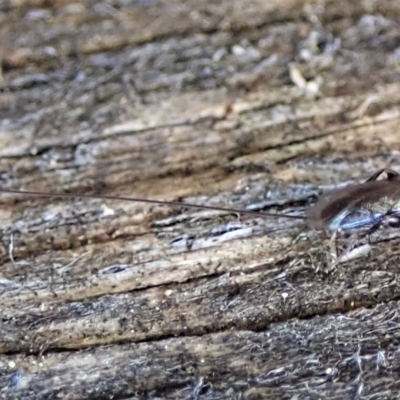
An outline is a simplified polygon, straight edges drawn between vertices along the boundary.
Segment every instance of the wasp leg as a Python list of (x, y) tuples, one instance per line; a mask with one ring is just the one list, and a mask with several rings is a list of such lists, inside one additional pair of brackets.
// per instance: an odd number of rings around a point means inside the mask
[(338, 258), (338, 255), (336, 243), (337, 235), (337, 231), (334, 231), (334, 232), (331, 237), (329, 242), (329, 246), (330, 250), (329, 254), (333, 262), (333, 266), (335, 266)]
[(386, 173), (387, 177), (387, 180), (396, 180), (400, 179), (399, 173), (389, 168), (384, 168), (380, 170), (379, 170), (368, 179), (364, 182), (368, 182), (377, 180), (379, 176), (383, 174), (384, 173)]
[(382, 220), (379, 220), (379, 222), (375, 224), (370, 228), (367, 230), (363, 236), (363, 237), (367, 237), (368, 243), (371, 244), (371, 238), (372, 234), (373, 234), (380, 228), (382, 224)]

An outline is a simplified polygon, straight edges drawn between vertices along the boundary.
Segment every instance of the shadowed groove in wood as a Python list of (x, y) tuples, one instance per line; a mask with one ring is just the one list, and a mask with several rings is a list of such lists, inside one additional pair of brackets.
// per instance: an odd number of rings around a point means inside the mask
[[(93, 348), (74, 353), (52, 353), (45, 358), (41, 369), (30, 362), (35, 359), (29, 356), (19, 360), (18, 378), (10, 371), (1, 378), (5, 386), (12, 378), (14, 382), (14, 395), (29, 396), (29, 389), (23, 387), (24, 379), (30, 381), (32, 386), (43, 398), (56, 395), (59, 389), (54, 387), (53, 380), (62, 377), (69, 384), (70, 399), (90, 398), (93, 388), (106, 392), (112, 391), (117, 395), (136, 392), (138, 396), (149, 392), (171, 398), (189, 396), (201, 379), (204, 383), (203, 398), (210, 399), (231, 389), (231, 393), (239, 392), (244, 394), (259, 391), (267, 397), (289, 398), (295, 393), (307, 395), (308, 389), (305, 383), (311, 376), (314, 394), (335, 399), (352, 397), (363, 383), (378, 393), (382, 390), (381, 385), (385, 382), (386, 390), (399, 391), (398, 381), (395, 377), (399, 365), (397, 350), (399, 320), (397, 310), (399, 306), (396, 301), (380, 306), (373, 310), (362, 309), (349, 313), (345, 319), (339, 315), (316, 317), (312, 326), (306, 321), (289, 321), (283, 324), (274, 324), (266, 332), (233, 331), (194, 337), (173, 338), (156, 342), (141, 343), (134, 346), (128, 344)], [(376, 380), (375, 375), (377, 369), (386, 376)], [(326, 350), (327, 341), (333, 344), (332, 349)], [(231, 378), (237, 383), (232, 390)], [(364, 327), (362, 333), (357, 329), (360, 325)], [(10, 398), (16, 398), (10, 390)], [(148, 359), (154, 360), (150, 366)], [(362, 371), (362, 381), (358, 380)], [(119, 387), (116, 382), (124, 382)], [(51, 373), (44, 373), (48, 368)]]

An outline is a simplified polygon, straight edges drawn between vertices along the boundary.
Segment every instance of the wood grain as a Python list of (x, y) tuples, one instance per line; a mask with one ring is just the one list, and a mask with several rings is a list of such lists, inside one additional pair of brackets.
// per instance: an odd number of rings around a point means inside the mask
[[(0, 2), (1, 67), (0, 96), (0, 174), (2, 187), (63, 192), (134, 196), (302, 215), (321, 193), (340, 184), (363, 181), (380, 168), (389, 166), (400, 171), (399, 4), (389, 1), (349, 2), (253, 1), (143, 1), (139, 2), (27, 1)], [(399, 234), (395, 229), (375, 234), (371, 252), (361, 258), (334, 266), (328, 237), (296, 220), (276, 219), (104, 200), (31, 198), (15, 195), (0, 195), (0, 287), (0, 399), (234, 399), (393, 399), (398, 391)], [(338, 243), (342, 251), (353, 238), (340, 237)]]

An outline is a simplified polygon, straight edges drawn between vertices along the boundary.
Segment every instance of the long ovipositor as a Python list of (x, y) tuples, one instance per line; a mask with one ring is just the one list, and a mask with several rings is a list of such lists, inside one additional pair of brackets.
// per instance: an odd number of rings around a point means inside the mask
[[(376, 229), (384, 223), (390, 226), (400, 226), (400, 176), (397, 172), (390, 169), (382, 169), (369, 178), (366, 182), (335, 190), (323, 196), (310, 210), (306, 216), (265, 212), (214, 206), (201, 205), (172, 201), (103, 195), (59, 193), (54, 193), (38, 191), (29, 191), (13, 189), (0, 189), (1, 193), (15, 194), (42, 197), (67, 198), (88, 198), (136, 202), (179, 207), (186, 207), (220, 211), (237, 214), (248, 214), (266, 217), (307, 220), (310, 227), (315, 229), (339, 231), (369, 227)], [(384, 172), (388, 178), (384, 180), (377, 180)]]

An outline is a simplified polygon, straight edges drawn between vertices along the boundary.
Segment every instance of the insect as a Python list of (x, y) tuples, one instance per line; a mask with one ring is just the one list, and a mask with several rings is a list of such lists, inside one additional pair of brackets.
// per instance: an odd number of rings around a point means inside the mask
[[(311, 228), (334, 231), (331, 240), (331, 253), (335, 265), (353, 259), (370, 251), (370, 236), (381, 227), (400, 227), (400, 175), (392, 169), (384, 168), (372, 175), (366, 182), (335, 190), (321, 197), (315, 206), (308, 212), (308, 223)], [(358, 238), (349, 242), (346, 249), (342, 255), (338, 258), (335, 243), (338, 232), (356, 231)], [(360, 246), (355, 243), (364, 237), (368, 237), (368, 242)], [(382, 174), (386, 174), (386, 179), (378, 180)]]
[[(172, 201), (105, 195), (55, 193), (36, 191), (28, 191), (13, 189), (0, 189), (4, 193), (41, 197), (62, 198), (84, 198), (114, 200), (146, 203), (159, 205), (163, 205), (220, 211), (236, 214), (248, 214), (266, 217), (306, 220), (311, 228), (319, 230), (328, 230), (336, 232), (354, 230), (364, 230), (366, 235), (370, 235), (382, 226), (395, 227), (400, 227), (400, 174), (390, 168), (384, 168), (372, 175), (366, 182), (335, 190), (321, 197), (319, 201), (314, 205), (306, 215), (296, 215), (256, 211), (223, 207), (202, 205)], [(386, 180), (377, 180), (382, 174), (386, 174)]]
[[(322, 197), (319, 201), (310, 211), (308, 215), (308, 219), (310, 226), (316, 229), (328, 229), (334, 231), (345, 231), (355, 229), (366, 229), (365, 235), (370, 235), (376, 231), (382, 226), (395, 227), (400, 227), (400, 176), (396, 171), (386, 168), (378, 171), (368, 179), (365, 183), (354, 185), (336, 190)], [(385, 173), (387, 177), (384, 181), (377, 179)]]

